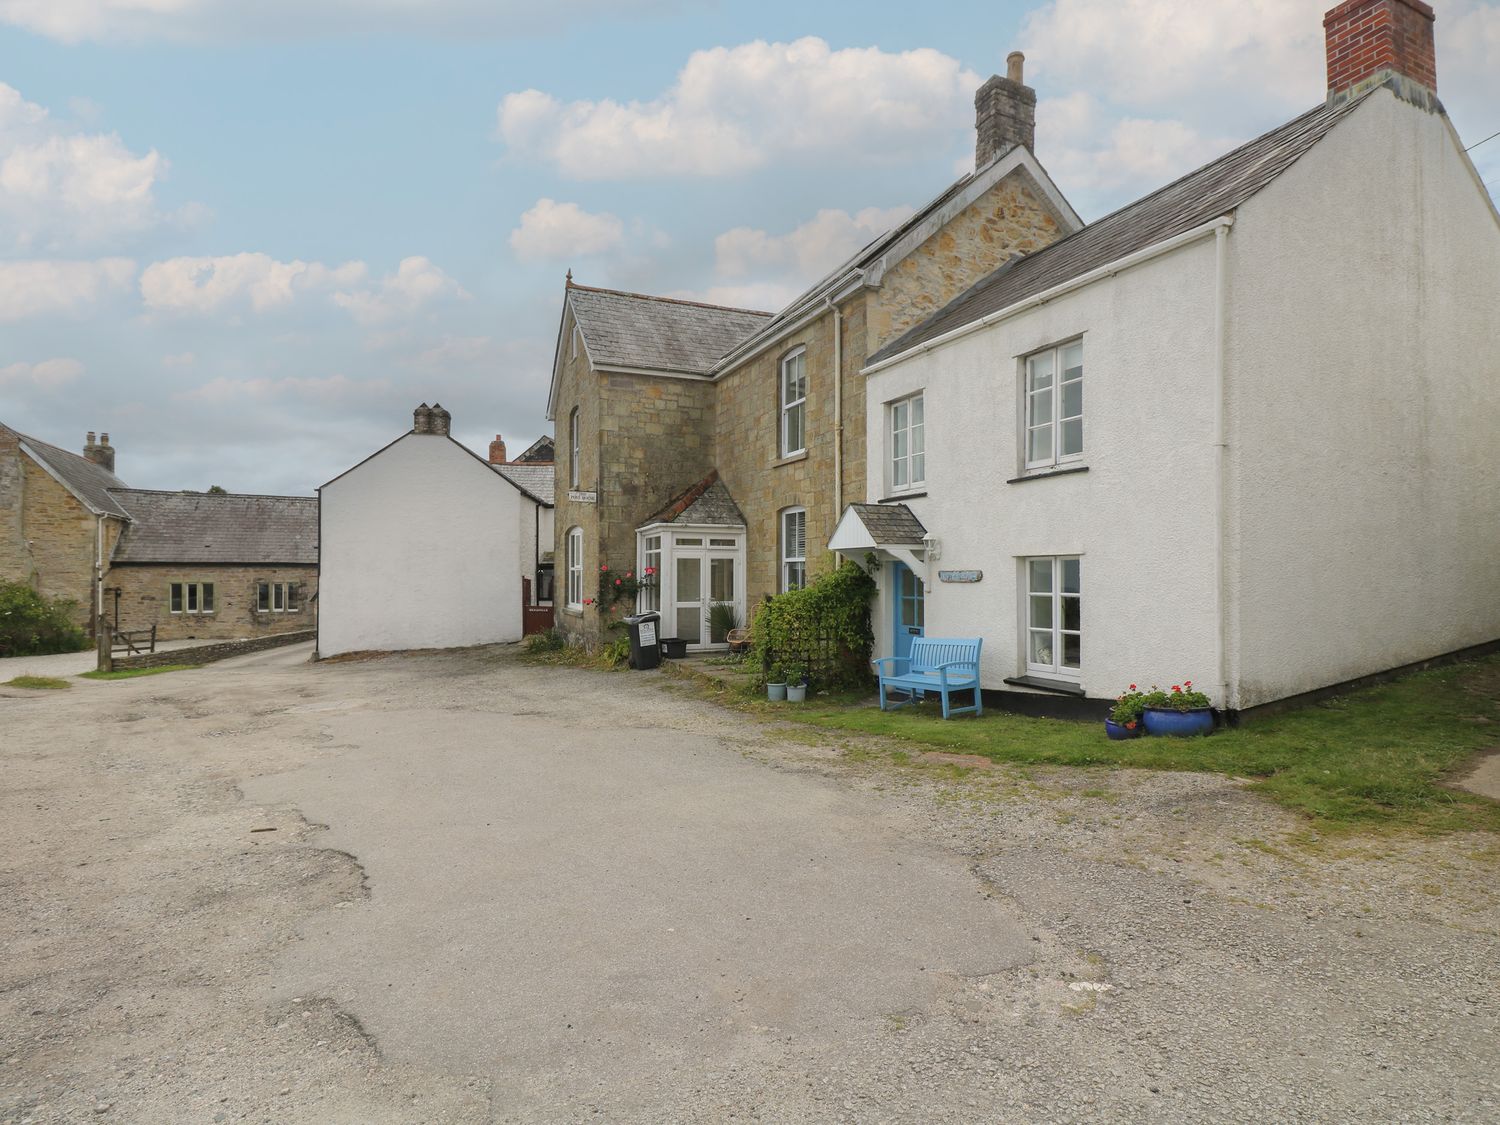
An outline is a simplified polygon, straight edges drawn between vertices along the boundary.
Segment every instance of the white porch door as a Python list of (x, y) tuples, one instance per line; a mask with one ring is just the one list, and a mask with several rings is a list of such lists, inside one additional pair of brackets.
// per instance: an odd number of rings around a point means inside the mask
[(741, 565), (742, 548), (738, 540), (688, 536), (677, 536), (673, 545), (670, 582), (672, 618), (676, 638), (684, 641), (692, 648), (723, 645), (726, 638), (711, 630), (708, 613), (712, 605), (722, 603), (734, 605), (738, 615), (743, 616), (743, 599)]

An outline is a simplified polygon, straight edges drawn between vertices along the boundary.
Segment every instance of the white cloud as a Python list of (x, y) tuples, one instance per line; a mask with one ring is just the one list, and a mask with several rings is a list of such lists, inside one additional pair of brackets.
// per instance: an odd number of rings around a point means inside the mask
[(129, 150), (117, 134), (80, 132), (53, 118), (43, 106), (26, 101), (16, 89), (0, 82), (0, 213), (14, 249), (23, 253), (110, 243), (149, 229), (165, 220), (157, 207), (155, 188), (166, 170), (166, 161), (154, 150), (142, 155)]
[(194, 367), (197, 358), (195, 352), (187, 351), (179, 353), (164, 355), (161, 360), (162, 367), (169, 369), (181, 369)]
[(41, 389), (49, 389), (61, 386), (76, 380), (85, 370), (84, 365), (75, 358), (58, 357), (34, 363), (17, 362), (0, 368), (0, 386), (25, 383)]
[(893, 208), (866, 208), (852, 215), (845, 210), (825, 209), (787, 234), (773, 235), (764, 230), (745, 227), (736, 228), (719, 235), (715, 241), (715, 273), (723, 278), (739, 278), (772, 272), (791, 274), (805, 286), (852, 255), (862, 247), (910, 217), (915, 210), (907, 205)]
[(514, 38), (568, 27), (578, 20), (614, 16), (638, 16), (681, 6), (666, 0), (575, 0), (564, 8), (523, 0), (217, 0), (0, 0), (0, 21), (66, 42), (119, 40), (230, 41), (367, 35), (385, 33)]
[(564, 102), (535, 89), (507, 95), (498, 109), (498, 134), (515, 154), (552, 161), (564, 175), (583, 180), (682, 175), (714, 176), (740, 174), (779, 161), (807, 161), (876, 163), (910, 159), (914, 153), (947, 150), (957, 128), (968, 128), (978, 77), (952, 58), (930, 48), (891, 54), (872, 47), (832, 50), (823, 39), (808, 37), (789, 43), (755, 42), (694, 52), (669, 90), (653, 101), (621, 103), (612, 100)]
[(0, 321), (15, 321), (43, 315), (79, 311), (108, 295), (127, 289), (135, 275), (135, 262), (122, 257), (90, 261), (63, 261), (39, 260), (0, 261)]
[(511, 232), (509, 242), (519, 260), (526, 262), (556, 261), (601, 254), (620, 247), (624, 240), (624, 223), (611, 213), (590, 213), (572, 202), (560, 203), (544, 197), (522, 215), (519, 226)]
[(383, 378), (360, 380), (339, 373), (324, 377), (310, 377), (294, 376), (278, 378), (258, 377), (238, 380), (220, 376), (181, 393), (175, 397), (185, 400), (219, 404), (247, 401), (267, 402), (281, 399), (296, 399), (326, 404), (360, 400), (372, 394), (383, 394), (391, 389), (391, 380)]
[(289, 304), (299, 293), (355, 284), (365, 277), (365, 263), (354, 261), (336, 267), (296, 260), (284, 263), (260, 252), (214, 257), (179, 257), (151, 264), (141, 274), (140, 291), (147, 308), (162, 312), (206, 314), (246, 304), (254, 311), (260, 312)]
[(414, 313), (429, 305), (445, 300), (467, 300), (470, 295), (451, 277), (425, 257), (413, 256), (402, 260), (396, 272), (385, 276), (376, 287), (336, 292), (333, 297), (334, 303), (347, 310), (358, 323), (368, 325), (378, 324)]

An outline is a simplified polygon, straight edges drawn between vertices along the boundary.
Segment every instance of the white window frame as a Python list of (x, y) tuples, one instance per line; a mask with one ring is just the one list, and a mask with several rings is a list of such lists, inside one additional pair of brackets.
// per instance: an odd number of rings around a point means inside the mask
[(638, 566), (638, 573), (643, 581), (647, 580), (646, 570), (654, 567), (651, 586), (640, 586), (637, 598), (637, 612), (660, 612), (661, 602), (661, 586), (663, 570), (663, 535), (659, 531), (649, 535), (642, 536)]
[(924, 392), (920, 391), (887, 404), (887, 462), (888, 492), (892, 494), (914, 491), (925, 486), (925, 407)]
[(280, 614), (300, 612), (300, 605), (296, 604), (295, 583), (267, 581), (257, 581), (255, 612)]
[[(1025, 470), (1048, 469), (1082, 460), (1086, 448), (1083, 394), (1085, 368), (1082, 336), (1027, 355), (1022, 362), (1020, 449)], [(1079, 435), (1079, 449), (1062, 453), (1061, 446), (1065, 424), (1076, 422)], [(1064, 385), (1079, 387), (1078, 413), (1063, 414)], [(1045, 455), (1032, 457), (1033, 434), (1044, 432), (1049, 434), (1049, 452)], [(1077, 376), (1065, 379), (1064, 355), (1075, 349), (1078, 354)], [(1048, 386), (1037, 387), (1036, 366), (1044, 358), (1051, 363)], [(1037, 409), (1034, 404), (1047, 395), (1047, 409)]]
[(570, 414), (569, 425), (570, 460), (570, 488), (578, 489), (580, 482), (580, 411), (578, 407), (574, 407)]
[(581, 527), (575, 526), (568, 531), (566, 543), (566, 607), (580, 611), (583, 607), (583, 568), (582, 564), (583, 544), (583, 535)]
[[(779, 438), (780, 457), (794, 456), (805, 452), (807, 447), (807, 420), (806, 409), (808, 384), (806, 365), (806, 346), (797, 348), (783, 356), (778, 366)], [(794, 398), (789, 396), (788, 375), (794, 364), (798, 373), (796, 377), (800, 385), (800, 395)], [(798, 440), (794, 447), (791, 434), (793, 417), (797, 419)]]
[[(1056, 556), (1035, 556), (1021, 559), (1022, 572), (1020, 585), (1022, 593), (1021, 618), (1026, 674), (1081, 683), (1082, 675), (1082, 565), (1080, 555)], [(1077, 636), (1079, 645), (1079, 667), (1070, 667), (1063, 664), (1064, 636)], [(1049, 646), (1050, 664), (1033, 659), (1032, 636), (1050, 634)], [(1033, 587), (1033, 564), (1049, 564), (1050, 589), (1043, 591)], [(1032, 599), (1049, 604), (1050, 626), (1034, 626)], [(1071, 599), (1078, 603), (1078, 629), (1064, 629), (1064, 602)], [(1077, 591), (1064, 591), (1064, 576), (1067, 562), (1078, 565)]]
[[(806, 508), (799, 506), (793, 506), (780, 510), (778, 521), (781, 593), (806, 586)], [(788, 531), (789, 521), (795, 516), (800, 516), (800, 544), (794, 542)], [(794, 571), (797, 577), (794, 585), (793, 577)], [(800, 552), (795, 549), (800, 546)]]
[[(181, 616), (213, 616), (216, 611), (214, 582), (169, 582), (168, 601), (168, 610), (170, 615)], [(178, 591), (175, 599), (178, 608), (172, 608), (174, 600), (174, 590)]]

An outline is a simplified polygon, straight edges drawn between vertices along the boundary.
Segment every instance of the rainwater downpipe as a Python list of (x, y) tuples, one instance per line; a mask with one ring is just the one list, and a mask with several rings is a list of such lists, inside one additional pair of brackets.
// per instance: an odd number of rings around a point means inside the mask
[(833, 312), (834, 356), (834, 428), (835, 432), (834, 451), (834, 503), (833, 508), (835, 523), (841, 517), (843, 508), (842, 495), (843, 444), (842, 373), (842, 314), (837, 302), (829, 295), (824, 297), (824, 303)]
[(1216, 487), (1215, 570), (1217, 585), (1217, 635), (1216, 639), (1219, 694), (1222, 709), (1230, 708), (1229, 638), (1229, 589), (1227, 569), (1228, 509), (1228, 453), (1226, 407), (1227, 390), (1228, 236), (1232, 220), (1227, 220), (1216, 229), (1215, 260), (1214, 361), (1215, 366), (1214, 423), (1215, 483)]

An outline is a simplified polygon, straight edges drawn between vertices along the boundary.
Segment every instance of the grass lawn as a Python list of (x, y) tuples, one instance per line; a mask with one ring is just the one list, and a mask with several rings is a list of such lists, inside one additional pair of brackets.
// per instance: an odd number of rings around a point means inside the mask
[(79, 674), (80, 678), (95, 680), (117, 680), (148, 676), (177, 671), (193, 669), (197, 665), (179, 664), (134, 669), (124, 669), (110, 672), (92, 671)]
[(1500, 746), (1500, 656), (1468, 663), (1435, 669), (1206, 737), (1193, 739), (1143, 738), (1125, 742), (1107, 741), (1101, 723), (1037, 719), (990, 710), (979, 720), (969, 716), (944, 721), (933, 702), (884, 713), (860, 700), (754, 707), (777, 717), (818, 727), (889, 737), (948, 752), (981, 755), (998, 762), (1207, 771), (1253, 779), (1252, 788), (1307, 817), (1318, 831), (1387, 829), (1437, 832), (1479, 829), (1500, 832), (1500, 804), (1444, 784), (1470, 764), (1478, 751)]
[(5, 686), (43, 690), (58, 690), (67, 689), (72, 686), (67, 680), (54, 677), (23, 675), (7, 681)]

